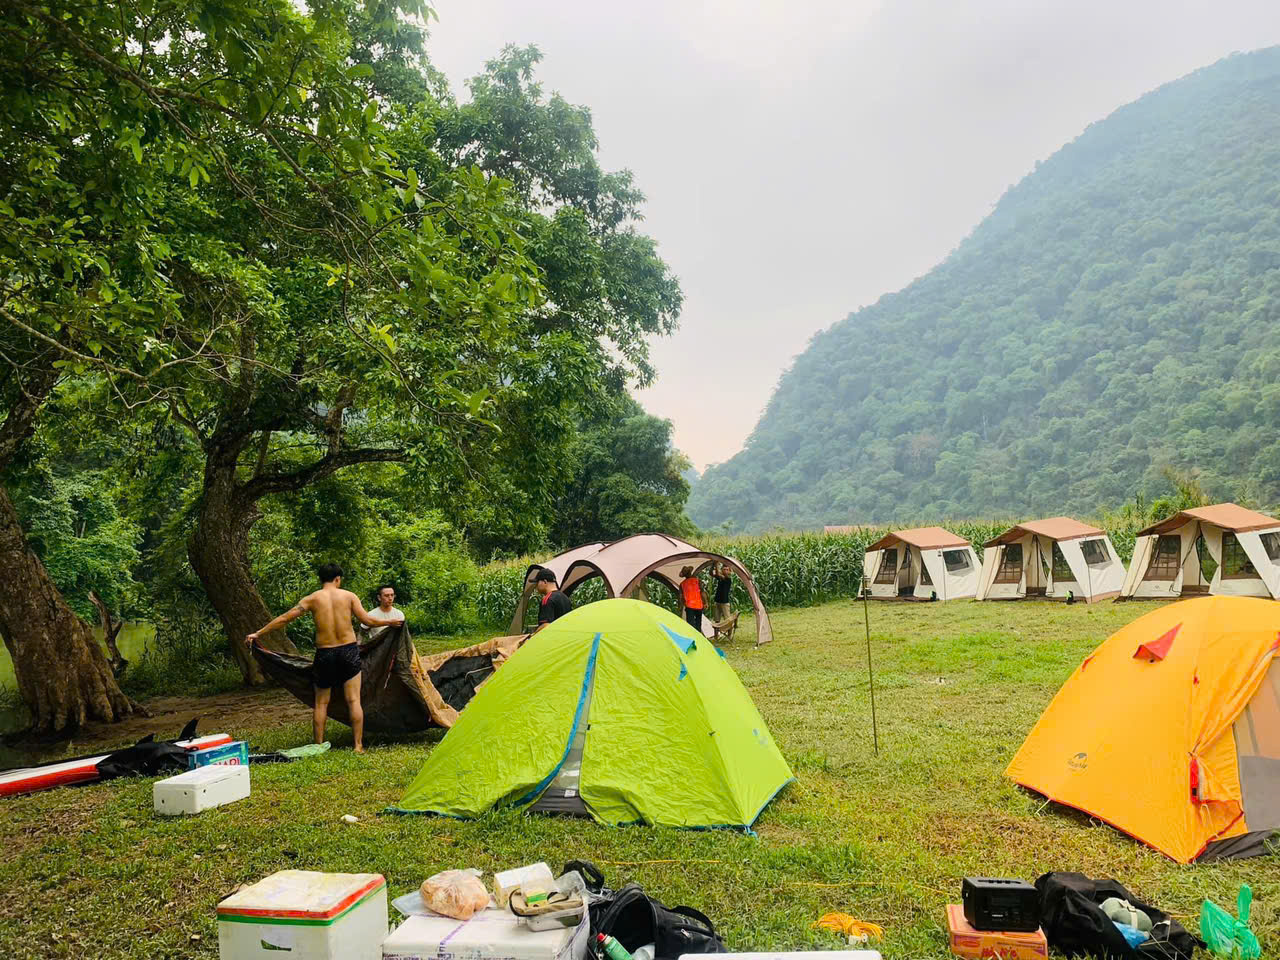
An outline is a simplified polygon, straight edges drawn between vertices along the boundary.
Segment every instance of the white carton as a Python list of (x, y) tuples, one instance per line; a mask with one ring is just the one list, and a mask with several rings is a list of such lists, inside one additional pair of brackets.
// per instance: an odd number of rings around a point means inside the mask
[(247, 766), (210, 765), (191, 770), (157, 782), (153, 785), (153, 804), (155, 812), (162, 815), (196, 814), (207, 809), (240, 800), (250, 795), (250, 772)]
[(386, 939), (382, 947), (382, 960), (582, 960), (586, 956), (590, 925), (586, 919), (575, 928), (541, 931), (533, 931), (508, 911), (489, 909), (476, 914), (468, 921), (439, 917), (411, 916)]
[(381, 960), (381, 944), (387, 933), (387, 895), (385, 878), (378, 874), (348, 874), (285, 870), (271, 875), (221, 901), (218, 907), (220, 960), (281, 960), (282, 955), (294, 960)]

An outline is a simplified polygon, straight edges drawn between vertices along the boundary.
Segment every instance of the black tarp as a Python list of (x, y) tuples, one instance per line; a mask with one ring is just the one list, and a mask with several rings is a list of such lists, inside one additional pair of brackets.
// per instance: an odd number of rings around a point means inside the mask
[[(521, 643), (524, 637), (501, 637), (459, 650), (425, 656), (416, 652), (407, 626), (374, 628), (370, 637), (360, 643), (362, 666), (361, 702), (364, 712), (366, 731), (393, 734), (417, 732), (434, 727), (450, 727), (478, 687)], [(252, 652), (265, 672), (306, 705), (314, 706), (311, 658), (269, 651), (255, 645)], [(342, 693), (336, 689), (330, 698), (329, 717), (349, 725), (349, 715)]]

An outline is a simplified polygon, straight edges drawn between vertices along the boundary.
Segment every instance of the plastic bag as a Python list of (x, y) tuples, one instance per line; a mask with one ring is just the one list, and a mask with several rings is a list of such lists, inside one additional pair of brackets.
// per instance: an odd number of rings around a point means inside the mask
[(1240, 887), (1237, 903), (1238, 920), (1208, 899), (1203, 901), (1200, 920), (1201, 936), (1205, 941), (1210, 951), (1226, 957), (1240, 957), (1244, 960), (1255, 960), (1261, 956), (1260, 945), (1255, 935), (1248, 927), (1252, 894), (1251, 888), (1246, 883)]
[(485, 910), (489, 904), (489, 892), (479, 878), (477, 870), (446, 870), (427, 879), (421, 885), (420, 894), (427, 907), (439, 914), (461, 920), (468, 920), (477, 912)]

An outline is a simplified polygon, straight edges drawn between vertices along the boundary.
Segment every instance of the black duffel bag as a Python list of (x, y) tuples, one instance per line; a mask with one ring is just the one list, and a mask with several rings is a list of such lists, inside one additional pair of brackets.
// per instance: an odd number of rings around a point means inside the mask
[[(1191, 960), (1194, 949), (1206, 945), (1166, 913), (1137, 899), (1114, 879), (1093, 880), (1082, 874), (1066, 872), (1051, 872), (1040, 876), (1035, 885), (1039, 893), (1041, 925), (1050, 947), (1069, 956), (1088, 955), (1107, 959), (1158, 958), (1165, 960)], [(1148, 915), (1154, 925), (1151, 936), (1136, 947), (1131, 947), (1113, 922), (1101, 909), (1101, 903), (1111, 897), (1125, 900)]]
[(727, 949), (710, 920), (698, 910), (685, 906), (669, 908), (649, 896), (637, 884), (628, 884), (610, 896), (593, 900), (590, 908), (592, 934), (604, 934), (613, 937), (632, 954), (640, 947), (652, 943), (655, 949), (655, 960), (675, 960), (685, 954), (725, 953)]

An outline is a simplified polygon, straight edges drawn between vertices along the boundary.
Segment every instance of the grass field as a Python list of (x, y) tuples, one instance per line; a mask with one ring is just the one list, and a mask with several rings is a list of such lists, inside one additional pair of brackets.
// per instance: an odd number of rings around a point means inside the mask
[[(958, 898), (960, 877), (975, 874), (1027, 878), (1055, 868), (1116, 877), (1141, 897), (1177, 915), (1194, 931), (1203, 897), (1232, 905), (1242, 880), (1254, 889), (1254, 923), (1267, 957), (1280, 953), (1280, 861), (1272, 857), (1216, 865), (1182, 866), (1088, 817), (1045, 804), (1002, 778), (1004, 766), (1052, 695), (1083, 656), (1107, 635), (1153, 607), (1146, 604), (961, 603), (871, 606), (881, 753), (873, 755), (862, 609), (847, 601), (775, 614), (776, 643), (757, 652), (742, 638), (727, 650), (798, 778), (764, 813), (755, 838), (727, 833), (603, 827), (581, 820), (504, 813), (473, 822), (379, 815), (398, 799), (439, 734), (399, 743), (378, 743), (363, 759), (342, 748), (309, 762), (254, 768), (251, 798), (188, 820), (162, 820), (151, 813), (151, 781), (114, 783), (5, 801), (0, 822), (0, 956), (9, 957), (179, 958), (217, 956), (214, 905), (237, 885), (285, 867), (385, 873), (393, 897), (414, 888), (428, 875), (448, 867), (504, 868), (544, 858), (556, 868), (572, 857), (596, 860), (614, 884), (633, 879), (662, 900), (699, 907), (718, 923), (732, 949), (836, 948), (838, 938), (809, 929), (819, 914), (836, 909), (883, 925), (885, 958), (947, 957), (943, 905)], [(264, 718), (262, 730), (229, 730), (267, 748), (303, 743), (310, 731), (300, 705), (288, 718)], [(349, 731), (334, 727), (335, 744), (350, 744)], [(339, 822), (346, 812), (361, 818), (355, 826)]]

